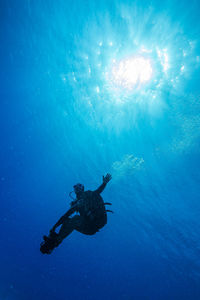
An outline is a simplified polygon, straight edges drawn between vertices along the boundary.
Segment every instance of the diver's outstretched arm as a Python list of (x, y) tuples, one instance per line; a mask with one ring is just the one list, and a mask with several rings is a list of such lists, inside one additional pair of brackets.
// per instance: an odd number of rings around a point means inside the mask
[(99, 188), (94, 191), (100, 194), (101, 193), (102, 193), (105, 188), (107, 184), (112, 178), (111, 174), (107, 173), (105, 177), (103, 175), (103, 182), (99, 187)]
[(74, 208), (76, 207), (73, 207), (69, 209), (59, 220), (52, 228), (50, 231), (51, 232), (55, 232), (56, 228), (63, 224), (63, 223), (70, 215), (74, 213), (76, 209)]

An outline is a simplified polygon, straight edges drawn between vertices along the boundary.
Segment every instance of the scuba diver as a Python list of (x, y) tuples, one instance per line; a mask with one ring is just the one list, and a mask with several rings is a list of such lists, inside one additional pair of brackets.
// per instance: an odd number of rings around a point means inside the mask
[[(107, 212), (114, 212), (106, 209), (105, 205), (112, 205), (109, 202), (105, 203), (100, 195), (105, 188), (107, 184), (112, 178), (110, 174), (108, 174), (104, 177), (103, 175), (103, 183), (94, 191), (84, 191), (84, 185), (79, 183), (73, 186), (76, 195), (76, 199), (72, 198), (71, 193), (68, 195), (74, 200), (70, 203), (71, 207), (58, 221), (52, 228), (50, 231), (49, 236), (43, 236), (43, 242), (41, 243), (40, 250), (43, 254), (50, 254), (53, 250), (56, 247), (74, 230), (87, 235), (93, 235), (97, 232), (103, 227), (107, 224)], [(58, 233), (56, 233), (56, 228), (60, 226), (62, 225)], [(70, 216), (75, 213), (77, 213), (75, 216), (71, 217)]]

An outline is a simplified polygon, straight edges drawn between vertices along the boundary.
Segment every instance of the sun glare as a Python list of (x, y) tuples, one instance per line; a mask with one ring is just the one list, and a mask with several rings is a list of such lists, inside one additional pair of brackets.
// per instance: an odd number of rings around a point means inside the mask
[(120, 87), (125, 88), (130, 90), (143, 84), (147, 82), (151, 79), (152, 73), (152, 68), (150, 60), (142, 56), (136, 56), (138, 57), (134, 57), (127, 59), (122, 60), (118, 62), (114, 61), (113, 66), (111, 72), (112, 81), (114, 85)]

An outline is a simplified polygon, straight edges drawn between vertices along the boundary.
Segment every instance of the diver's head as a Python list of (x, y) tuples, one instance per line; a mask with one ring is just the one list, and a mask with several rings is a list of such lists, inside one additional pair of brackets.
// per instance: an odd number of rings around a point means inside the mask
[(83, 192), (84, 192), (84, 185), (79, 183), (75, 185), (74, 184), (74, 188), (73, 186), (75, 194), (77, 195)]

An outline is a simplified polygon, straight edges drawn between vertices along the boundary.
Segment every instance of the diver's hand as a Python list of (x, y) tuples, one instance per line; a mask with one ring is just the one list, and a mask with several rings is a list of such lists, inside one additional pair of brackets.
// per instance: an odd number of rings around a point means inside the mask
[(112, 178), (111, 174), (107, 173), (105, 177), (103, 175), (103, 183), (106, 183), (107, 184)]

